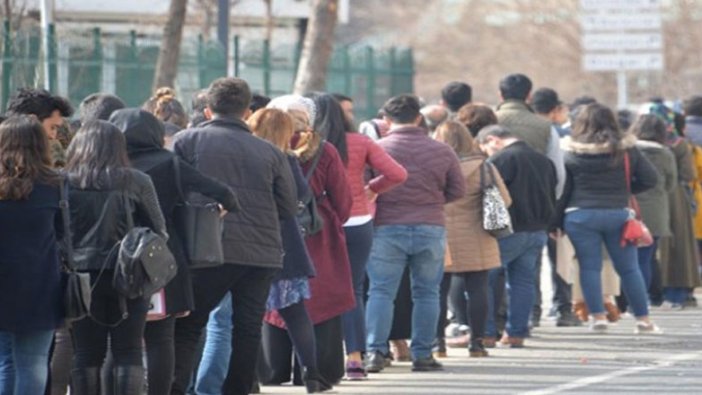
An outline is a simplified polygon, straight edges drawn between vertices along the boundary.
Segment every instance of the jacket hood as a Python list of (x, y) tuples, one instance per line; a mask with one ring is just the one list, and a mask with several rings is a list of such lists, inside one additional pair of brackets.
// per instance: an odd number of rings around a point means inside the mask
[[(574, 141), (571, 136), (567, 136), (562, 138), (560, 143), (561, 147), (564, 151), (571, 152), (577, 154), (594, 155), (612, 153), (612, 148), (610, 142), (602, 143), (586, 143)], [(632, 148), (636, 145), (637, 139), (633, 134), (626, 134), (620, 143), (620, 149), (627, 149)]]
[(150, 150), (158, 150), (163, 149), (165, 131), (163, 123), (150, 113), (141, 109), (133, 108), (119, 110), (113, 113), (109, 121), (118, 127), (123, 133), (126, 139), (128, 153)]

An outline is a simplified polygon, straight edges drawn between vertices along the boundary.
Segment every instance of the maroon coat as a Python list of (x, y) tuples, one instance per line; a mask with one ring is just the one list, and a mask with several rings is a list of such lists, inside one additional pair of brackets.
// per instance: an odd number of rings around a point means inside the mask
[[(306, 307), (313, 323), (318, 324), (335, 317), (354, 308), (355, 304), (350, 266), (344, 232), (342, 226), (349, 218), (352, 206), (352, 195), (347, 178), (344, 164), (335, 148), (329, 143), (324, 143), (322, 155), (310, 181), (310, 186), (318, 200), (318, 210), (324, 221), (323, 229), (319, 233), (305, 239), (305, 243), (314, 264), (317, 275), (310, 279), (311, 299), (306, 301)], [(284, 322), (275, 310), (266, 314), (266, 322), (284, 329)], [(312, 161), (302, 164), (303, 171), (306, 175)], [(324, 193), (324, 197), (319, 198)]]

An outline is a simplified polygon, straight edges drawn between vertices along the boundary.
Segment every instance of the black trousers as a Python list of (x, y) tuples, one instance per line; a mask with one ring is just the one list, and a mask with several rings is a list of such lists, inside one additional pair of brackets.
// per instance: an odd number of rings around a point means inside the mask
[(73, 368), (82, 369), (102, 366), (107, 350), (109, 337), (112, 354), (114, 358), (114, 366), (142, 366), (142, 358), (143, 350), (142, 341), (148, 304), (148, 300), (142, 298), (127, 300), (127, 307), (128, 317), (112, 328), (102, 324), (113, 324), (119, 321), (121, 314), (119, 306), (119, 296), (112, 286), (113, 271), (105, 271), (96, 283), (97, 272), (91, 272), (91, 279), (95, 287), (92, 294), (91, 313), (92, 317), (88, 317), (74, 323), (72, 329), (72, 338), (74, 349)]
[(462, 289), (463, 293), (468, 295), (468, 301), (466, 315), (469, 319), (469, 323), (471, 330), (471, 340), (484, 339), (486, 323), (488, 315), (488, 294), (489, 290), (488, 277), (489, 270), (484, 271), (452, 273), (452, 283), (455, 283), (457, 288)]
[[(268, 324), (264, 324), (263, 332), (262, 351), (263, 358), (259, 361), (258, 368), (259, 381), (263, 384), (277, 385), (290, 381), (293, 370), (293, 360), (295, 360), (295, 384), (301, 384), (299, 378), (300, 370), (298, 361), (294, 357), (293, 346), (287, 331)], [(338, 383), (345, 374), (342, 324), (341, 315), (318, 324), (314, 325), (317, 355), (317, 364), (320, 375), (327, 381), (331, 383)]]
[(279, 270), (231, 264), (225, 264), (218, 267), (193, 270), (192, 276), (195, 305), (195, 309), (189, 316), (176, 320), (175, 333), (175, 376), (171, 394), (185, 394), (188, 388), (195, 364), (199, 341), (211, 311), (216, 307), (227, 292), (231, 292), (233, 308), (233, 323), (232, 350), (228, 374), (222, 389), (222, 395), (239, 394), (249, 394), (255, 377), (255, 370), (261, 339), (261, 329), (263, 316), (272, 278)]
[(165, 395), (169, 394), (173, 379), (175, 364), (175, 354), (174, 335), (176, 319), (172, 315), (162, 320), (147, 322), (144, 334), (147, 356), (148, 386), (148, 395)]

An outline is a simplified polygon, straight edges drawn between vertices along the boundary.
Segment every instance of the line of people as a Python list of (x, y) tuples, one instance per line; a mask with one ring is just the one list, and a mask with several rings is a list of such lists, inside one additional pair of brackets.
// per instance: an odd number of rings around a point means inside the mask
[[(647, 104), (628, 131), (610, 108), (586, 97), (569, 111), (551, 88), (535, 90), (527, 76), (513, 73), (499, 82), (502, 103), (495, 109), (472, 101), (471, 86), (458, 81), (446, 85), (439, 105), (423, 106), (415, 95), (397, 95), (383, 105), (379, 118), (362, 123), (355, 133), (351, 98), (319, 92), (270, 98), (253, 94), (245, 80), (222, 77), (194, 96), (190, 117), (171, 88), (161, 88), (140, 108), (129, 108), (117, 97), (99, 92), (81, 102), (79, 122), (66, 122), (74, 111), (68, 101), (43, 90), (22, 89), (10, 100), (0, 135), (0, 394), (77, 394), (245, 394), (258, 392), (258, 386), (290, 382), (305, 386), (308, 393), (326, 392), (343, 380), (363, 380), (396, 361), (412, 360), (412, 371), (440, 371), (447, 346), (467, 347), (470, 357), (485, 357), (498, 343), (518, 349), (541, 322), (540, 277), (543, 249), (548, 247), (554, 285), (554, 311), (557, 326), (577, 326), (588, 320), (590, 330), (605, 332), (621, 285), (620, 308), (628, 307), (635, 319), (634, 332), (642, 334), (662, 332), (649, 318), (651, 284), (659, 277), (668, 308), (680, 308), (699, 284), (700, 182), (702, 163), (702, 99), (686, 100), (687, 139), (679, 117), (659, 100)], [(116, 265), (112, 250), (132, 226), (146, 227), (167, 240), (178, 269), (176, 277), (155, 297), (124, 300), (111, 284)], [(223, 220), (221, 240), (223, 262), (202, 267), (189, 262), (176, 212), (180, 205), (217, 203)], [(70, 233), (77, 271), (90, 274), (92, 299), (89, 317), (66, 324), (63, 319), (62, 236)], [(633, 217), (630, 197), (638, 198), (643, 220), (653, 237), (653, 244), (637, 245), (622, 239), (622, 230)], [(486, 216), (507, 209), (509, 226), (498, 234), (486, 227)], [(60, 219), (61, 189), (67, 189), (70, 225)], [(574, 271), (582, 298), (574, 298)], [(617, 275), (602, 269), (609, 260)], [(615, 281), (614, 291), (602, 287)], [(602, 280), (603, 271), (615, 280)]]

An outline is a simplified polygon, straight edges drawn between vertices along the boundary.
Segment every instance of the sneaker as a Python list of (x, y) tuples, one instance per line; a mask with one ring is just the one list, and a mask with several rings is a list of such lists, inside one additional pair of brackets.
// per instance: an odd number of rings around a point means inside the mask
[(433, 371), (439, 371), (443, 370), (443, 365), (432, 357), (426, 357), (428, 358), (417, 359), (413, 361), (412, 371), (418, 371), (422, 372)]
[(596, 320), (592, 319), (594, 320), (590, 323), (589, 330), (595, 332), (606, 332), (609, 324), (607, 320)]
[(378, 373), (382, 371), (386, 366), (385, 357), (382, 352), (378, 351), (373, 351), (368, 353), (365, 364), (365, 368), (368, 373)]
[(581, 326), (582, 322), (571, 312), (559, 314), (556, 320), (556, 327), (574, 327)]
[(662, 334), (663, 332), (658, 326), (651, 322), (637, 321), (634, 330), (634, 334)]
[(678, 311), (684, 309), (684, 305), (679, 303), (673, 303), (669, 301), (665, 301), (658, 307), (662, 310)]
[(346, 365), (346, 379), (350, 381), (357, 381), (366, 379), (367, 375), (366, 371), (363, 367), (363, 363), (356, 361), (348, 361)]
[(469, 334), (465, 334), (460, 336), (448, 338), (446, 340), (446, 347), (453, 348), (463, 348), (467, 347), (469, 342), (470, 336)]

